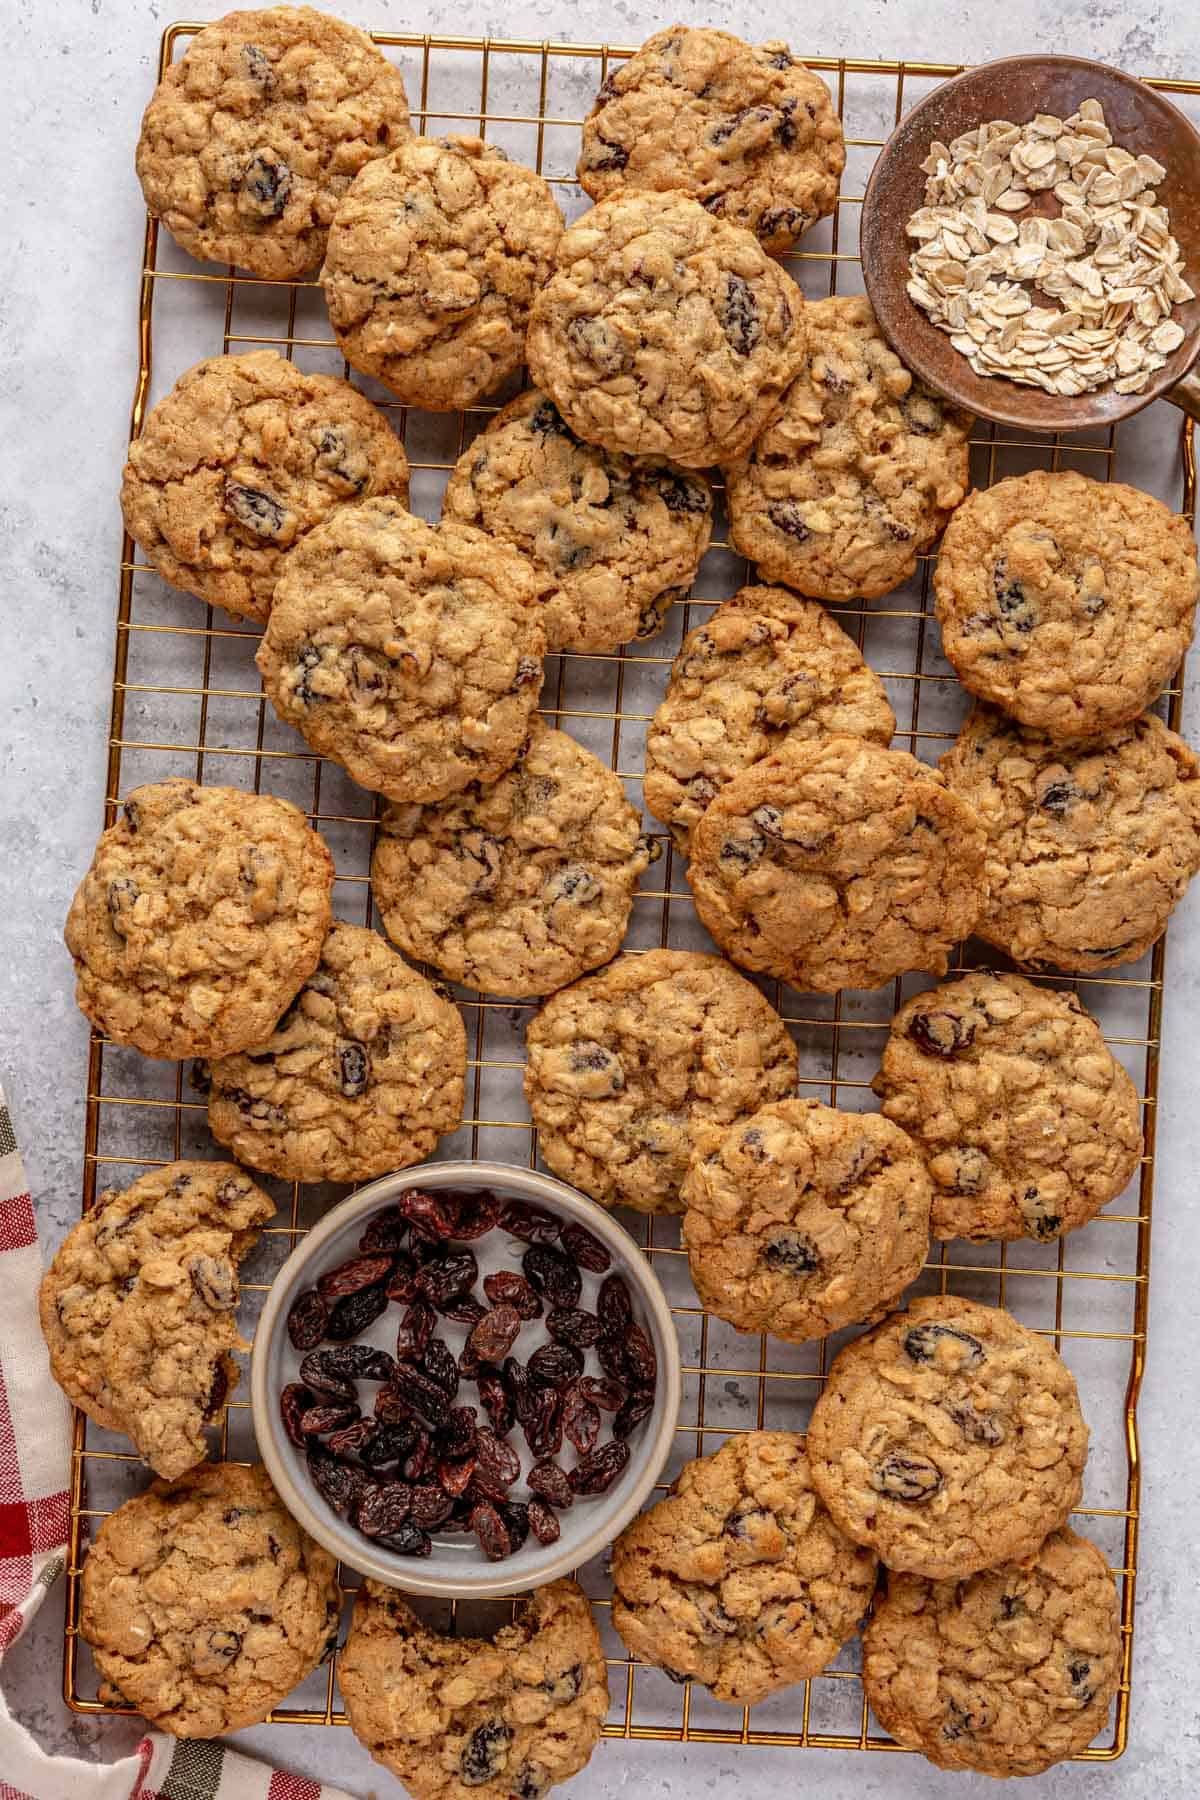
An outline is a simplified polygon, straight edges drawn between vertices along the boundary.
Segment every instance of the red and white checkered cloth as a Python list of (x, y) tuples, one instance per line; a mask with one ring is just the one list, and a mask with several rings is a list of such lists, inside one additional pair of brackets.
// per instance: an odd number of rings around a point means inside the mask
[[(0, 1086), (0, 1662), (64, 1570), (68, 1522), (69, 1408), (51, 1375), (37, 1316), (37, 1296), (42, 1270), (33, 1206), (4, 1094)], [(46, 1754), (9, 1711), (0, 1692), (0, 1800), (350, 1800), (345, 1793), (308, 1778), (268, 1768), (214, 1742), (178, 1740), (157, 1732), (147, 1734), (133, 1756), (105, 1766)]]

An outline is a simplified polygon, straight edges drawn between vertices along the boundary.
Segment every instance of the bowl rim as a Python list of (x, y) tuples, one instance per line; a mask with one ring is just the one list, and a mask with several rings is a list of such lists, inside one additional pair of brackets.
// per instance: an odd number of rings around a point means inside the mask
[[(493, 1161), (456, 1160), (416, 1166), (376, 1179), (331, 1208), (296, 1244), (273, 1278), (255, 1331), (250, 1370), (250, 1399), (258, 1451), (285, 1507), (317, 1542), (359, 1573), (414, 1595), (468, 1599), (501, 1597), (525, 1592), (567, 1575), (605, 1549), (640, 1510), (659, 1478), (675, 1436), (682, 1395), (681, 1354), (671, 1309), (653, 1266), (629, 1232), (602, 1206), (549, 1175)], [(600, 1238), (631, 1276), (654, 1336), (659, 1363), (655, 1401), (640, 1463), (602, 1501), (592, 1503), (596, 1517), (583, 1539), (563, 1548), (546, 1546), (533, 1571), (525, 1564), (523, 1549), (508, 1562), (481, 1564), (467, 1582), (424, 1573), (422, 1562), (373, 1549), (371, 1542), (319, 1513), (291, 1473), (281, 1448), (282, 1430), (276, 1396), (268, 1388), (271, 1346), (286, 1324), (286, 1312), (303, 1272), (346, 1225), (378, 1210), (400, 1193), (417, 1186), (431, 1189), (449, 1186), (490, 1187), (565, 1212)]]

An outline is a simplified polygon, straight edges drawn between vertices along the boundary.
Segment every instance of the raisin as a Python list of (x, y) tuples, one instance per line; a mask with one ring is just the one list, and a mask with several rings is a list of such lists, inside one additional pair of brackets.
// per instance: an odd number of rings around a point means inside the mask
[(396, 1356), (402, 1362), (416, 1362), (422, 1358), (430, 1341), (437, 1322), (436, 1312), (427, 1299), (418, 1294), (409, 1304), (402, 1315), (397, 1333)]
[(566, 1509), (572, 1505), (574, 1496), (567, 1475), (554, 1460), (544, 1459), (532, 1465), (526, 1477), (527, 1484), (531, 1492), (541, 1497), (557, 1508)]
[(411, 1419), (401, 1423), (377, 1425), (373, 1436), (361, 1446), (360, 1455), (365, 1466), (373, 1471), (406, 1457), (417, 1442), (421, 1428)]
[(459, 1406), (452, 1409), (444, 1426), (438, 1434), (437, 1447), (439, 1455), (455, 1458), (474, 1453), (477, 1441), (477, 1414), (472, 1406)]
[(594, 1448), (600, 1431), (601, 1417), (599, 1409), (582, 1395), (577, 1385), (573, 1385), (564, 1396), (562, 1414), (564, 1434), (580, 1454), (586, 1454)]
[(513, 1306), (502, 1304), (485, 1313), (471, 1332), (467, 1342), (467, 1347), (471, 1355), (480, 1361), (494, 1362), (503, 1360), (519, 1335), (522, 1323), (521, 1316)]
[(412, 1365), (406, 1365), (399, 1373), (396, 1384), (399, 1392), (432, 1426), (437, 1427), (446, 1424), (453, 1397), (439, 1379)]
[(710, 505), (709, 494), (703, 483), (665, 465), (649, 471), (648, 478), (662, 499), (668, 511), (675, 515), (692, 515), (706, 513)]
[(301, 1360), (299, 1370), (300, 1380), (307, 1387), (321, 1393), (343, 1399), (353, 1398), (352, 1380), (328, 1363), (329, 1351), (313, 1351)]
[(278, 536), (284, 527), (287, 512), (279, 501), (264, 491), (227, 480), (224, 489), (224, 509), (240, 524), (257, 536), (270, 539)]
[(468, 1293), (478, 1279), (478, 1263), (472, 1251), (464, 1249), (445, 1254), (421, 1268), (415, 1278), (415, 1287), (436, 1305)]
[(412, 1299), (416, 1290), (414, 1284), (417, 1271), (417, 1263), (411, 1255), (398, 1253), (393, 1256), (394, 1269), (386, 1287), (388, 1300), (404, 1302)]
[(504, 1232), (529, 1244), (548, 1244), (558, 1239), (561, 1231), (561, 1221), (543, 1210), (523, 1202), (515, 1201), (507, 1204), (501, 1213), (500, 1224)]
[[(488, 1501), (481, 1501), (473, 1506), (470, 1516), (470, 1524), (486, 1557), (493, 1561), (503, 1560), (512, 1553), (512, 1543), (508, 1531), (499, 1513)], [(463, 1775), (467, 1785), (478, 1785)], [(487, 1775), (478, 1778), (479, 1782), (488, 1779)], [(473, 1735), (472, 1743), (478, 1732)]]
[(314, 1403), (314, 1396), (310, 1389), (302, 1383), (295, 1382), (285, 1385), (280, 1394), (280, 1415), (289, 1440), (300, 1449), (304, 1447), (304, 1435), (300, 1422), (302, 1417)]
[(131, 835), (137, 834), (140, 824), (140, 805), (132, 798), (125, 801), (122, 807), (123, 816)]
[(530, 1452), (537, 1458), (557, 1455), (562, 1445), (562, 1399), (557, 1390), (541, 1382), (531, 1380), (528, 1390), (528, 1402), (521, 1423)]
[(623, 1440), (629, 1437), (636, 1428), (653, 1410), (654, 1394), (650, 1389), (640, 1388), (632, 1391), (617, 1413), (612, 1428), (614, 1437)]
[(720, 319), (726, 338), (734, 352), (742, 356), (748, 356), (761, 339), (762, 330), (757, 301), (747, 282), (740, 276), (731, 273), (726, 276), (726, 292), (720, 311)]
[(516, 1450), (489, 1427), (485, 1426), (478, 1429), (475, 1452), (477, 1460), (476, 1485), (492, 1497), (505, 1498), (508, 1490), (520, 1476), (521, 1462)]
[(590, 149), (585, 163), (589, 170), (597, 172), (618, 171), (626, 168), (629, 158), (629, 153), (627, 148), (598, 134), (597, 143), (603, 148), (595, 147)]
[(381, 1285), (363, 1289), (338, 1299), (331, 1309), (326, 1336), (337, 1343), (358, 1337), (388, 1306), (387, 1294)]
[(523, 655), (518, 658), (514, 675), (511, 685), (511, 690), (516, 691), (537, 681), (540, 685), (543, 673), (543, 664), (540, 658), (530, 655)]
[(582, 1458), (569, 1473), (568, 1478), (575, 1495), (591, 1496), (604, 1493), (625, 1468), (630, 1458), (629, 1444), (619, 1441), (612, 1441)]
[(583, 1226), (572, 1222), (563, 1228), (560, 1241), (562, 1248), (582, 1269), (603, 1275), (611, 1266), (611, 1254), (601, 1240)]
[(945, 1410), (969, 1440), (994, 1446), (1004, 1441), (1006, 1435), (1002, 1423), (991, 1413), (980, 1413), (970, 1401), (947, 1402)]
[(935, 1361), (940, 1343), (954, 1345), (958, 1350), (957, 1365), (958, 1370), (976, 1368), (985, 1361), (985, 1351), (979, 1339), (959, 1328), (931, 1322), (913, 1326), (905, 1332), (902, 1341), (905, 1354), (916, 1363)]
[(583, 1373), (585, 1362), (584, 1354), (567, 1343), (552, 1343), (543, 1345), (530, 1357), (527, 1367), (530, 1375), (556, 1389), (564, 1389), (577, 1377)]
[(484, 1293), (494, 1305), (511, 1307), (517, 1312), (521, 1320), (532, 1320), (541, 1316), (543, 1310), (542, 1303), (526, 1278), (515, 1271), (501, 1271), (485, 1276), (483, 1283)]
[(526, 1511), (529, 1526), (538, 1542), (543, 1545), (549, 1545), (558, 1541), (560, 1534), (559, 1522), (553, 1510), (542, 1501), (535, 1498), (529, 1502)]
[(543, 397), (539, 401), (528, 420), (529, 429), (541, 436), (562, 436), (573, 442), (577, 440), (551, 401)]
[(389, 1253), (375, 1253), (357, 1256), (318, 1277), (317, 1287), (322, 1296), (330, 1300), (354, 1293), (383, 1281), (391, 1272), (394, 1257)]
[(918, 1503), (931, 1499), (942, 1486), (942, 1474), (934, 1463), (923, 1457), (911, 1457), (894, 1454), (882, 1460), (871, 1472), (871, 1483), (876, 1491), (890, 1498)]
[(498, 1222), (502, 1211), (502, 1203), (499, 1197), (490, 1190), (481, 1190), (465, 1196), (454, 1236), (462, 1240), (475, 1240), (484, 1236), (494, 1228)]
[(428, 1239), (447, 1239), (455, 1236), (460, 1208), (457, 1197), (448, 1191), (436, 1194), (414, 1189), (403, 1193), (396, 1204), (414, 1232)]
[(359, 1418), (359, 1409), (356, 1403), (349, 1401), (325, 1401), (316, 1403), (305, 1411), (299, 1420), (300, 1431), (306, 1436), (319, 1436), (355, 1421)]
[(536, 1244), (524, 1254), (522, 1268), (530, 1283), (542, 1298), (555, 1307), (572, 1307), (578, 1302), (582, 1289), (582, 1280), (578, 1268), (560, 1251), (548, 1245)]
[(603, 1333), (623, 1333), (633, 1317), (632, 1301), (627, 1284), (621, 1275), (609, 1275), (601, 1285), (597, 1303), (597, 1310)]
[(426, 1557), (432, 1553), (432, 1540), (424, 1530), (410, 1522), (406, 1522), (395, 1532), (376, 1540), (384, 1547), (399, 1554)]
[(1071, 780), (1063, 779), (1050, 782), (1043, 790), (1038, 801), (1040, 808), (1059, 820), (1065, 817), (1072, 804), (1081, 797), (1081, 791)]
[(355, 1524), (365, 1536), (372, 1538), (395, 1533), (410, 1515), (414, 1490), (405, 1481), (391, 1480), (371, 1485), (359, 1503), (355, 1515)]
[(657, 1357), (650, 1339), (641, 1326), (632, 1321), (627, 1328), (625, 1347), (626, 1360), (637, 1384), (653, 1388), (657, 1378)]
[(527, 1505), (521, 1502), (507, 1501), (497, 1508), (509, 1534), (514, 1553), (522, 1547), (529, 1536), (530, 1524)]
[(434, 1449), (432, 1435), (427, 1431), (420, 1428), (411, 1448), (405, 1456), (400, 1466), (402, 1475), (407, 1481), (415, 1483), (423, 1479), (434, 1462)]
[(790, 207), (779, 207), (766, 210), (760, 217), (756, 229), (757, 235), (765, 241), (782, 233), (794, 239), (802, 234), (813, 221), (811, 215), (801, 209)]
[(442, 1524), (452, 1511), (455, 1496), (445, 1492), (438, 1482), (432, 1480), (415, 1484), (411, 1491), (410, 1517), (413, 1523), (427, 1530), (433, 1530)]
[(329, 1308), (319, 1293), (313, 1288), (300, 1293), (293, 1302), (287, 1317), (287, 1332), (292, 1345), (299, 1351), (311, 1350), (321, 1342), (325, 1335), (329, 1314)]
[(908, 1035), (925, 1052), (947, 1060), (970, 1048), (975, 1038), (975, 1025), (952, 1012), (944, 1010), (935, 1010), (925, 1013), (915, 1014), (909, 1024)]
[(595, 1348), (603, 1372), (614, 1381), (627, 1386), (632, 1382), (632, 1373), (627, 1356), (624, 1338), (610, 1332), (602, 1332)]
[(307, 1453), (308, 1472), (318, 1492), (331, 1508), (340, 1514), (346, 1514), (366, 1492), (370, 1483), (364, 1472), (332, 1455), (326, 1449), (311, 1445)]
[(415, 1412), (413, 1404), (402, 1392), (397, 1381), (393, 1380), (381, 1386), (376, 1395), (373, 1409), (376, 1420), (384, 1425), (394, 1425), (405, 1424), (413, 1420)]
[(122, 921), (123, 908), (131, 907), (138, 898), (140, 890), (135, 882), (129, 877), (121, 877), (110, 882), (107, 892), (107, 904), (114, 928), (122, 936), (128, 936), (128, 924)]
[(627, 1396), (622, 1383), (602, 1377), (583, 1376), (578, 1384), (580, 1391), (588, 1400), (607, 1411), (618, 1411)]
[(247, 164), (240, 180), (240, 198), (247, 203), (247, 208), (264, 221), (278, 218), (284, 213), (291, 187), (292, 174), (286, 162), (274, 160), (265, 151), (257, 151)]
[(394, 1251), (400, 1249), (407, 1231), (407, 1224), (395, 1208), (389, 1208), (374, 1216), (368, 1223), (359, 1241), (359, 1250), (366, 1253), (385, 1250)]
[(371, 1419), (358, 1418), (342, 1428), (331, 1433), (326, 1440), (327, 1446), (331, 1454), (342, 1457), (358, 1454), (375, 1436), (378, 1428)]
[(793, 1230), (776, 1231), (765, 1245), (762, 1252), (762, 1260), (769, 1270), (795, 1277), (812, 1273), (820, 1268), (821, 1262), (817, 1247), (811, 1237)]
[(339, 1084), (342, 1095), (348, 1098), (360, 1097), (367, 1088), (370, 1078), (370, 1059), (365, 1046), (358, 1041), (350, 1040), (338, 1045)]
[(596, 1315), (577, 1308), (561, 1308), (552, 1310), (546, 1319), (546, 1328), (551, 1338), (558, 1342), (573, 1346), (578, 1349), (586, 1349), (595, 1344), (600, 1334), (600, 1323)]
[(442, 1340), (436, 1338), (427, 1346), (422, 1364), (423, 1372), (443, 1388), (452, 1400), (457, 1395), (460, 1384), (459, 1370), (453, 1354)]
[(197, 1255), (188, 1265), (188, 1274), (196, 1296), (212, 1311), (232, 1311), (237, 1305), (236, 1276), (228, 1258)]
[(811, 534), (799, 503), (791, 499), (774, 502), (768, 505), (767, 514), (769, 520), (777, 529), (801, 543), (807, 541)]
[(473, 1454), (459, 1458), (440, 1458), (436, 1466), (437, 1478), (445, 1492), (455, 1500), (464, 1494), (471, 1485), (477, 1469), (477, 1459)]
[(512, 1398), (499, 1373), (493, 1369), (481, 1370), (475, 1381), (480, 1401), (488, 1414), (493, 1428), (499, 1435), (504, 1436), (512, 1429), (515, 1417), (515, 1410)]

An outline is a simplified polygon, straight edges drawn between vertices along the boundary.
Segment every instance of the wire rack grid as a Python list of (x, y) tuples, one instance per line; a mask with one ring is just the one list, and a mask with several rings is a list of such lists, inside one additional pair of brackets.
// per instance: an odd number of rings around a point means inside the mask
[[(1076, 1371), (1094, 1442), (1079, 1523), (1102, 1547), (1120, 1587), (1125, 1663), (1109, 1729), (1083, 1760), (1115, 1760), (1127, 1746), (1141, 1472), (1136, 1411), (1145, 1355), (1164, 946), (1139, 966), (1058, 984), (1079, 992), (1140, 1089), (1147, 1150), (1129, 1192), (1090, 1225), (1055, 1244), (936, 1245), (917, 1291), (956, 1291), (1004, 1305), (1050, 1339)], [(337, 867), (336, 912), (375, 924), (367, 876), (377, 805), (274, 720), (253, 672), (256, 633), (165, 587), (124, 539), (121, 559), (104, 824), (132, 785), (177, 774), (277, 793), (298, 802), (331, 843)], [(580, 123), (596, 87), (627, 47), (375, 33), (405, 72), (418, 129), (478, 131), (547, 175), (569, 215), (584, 204), (572, 178)], [(150, 401), (201, 356), (269, 345), (306, 367), (345, 374), (313, 280), (281, 284), (197, 267), (148, 219), (139, 288), (137, 377), (130, 436), (139, 434)], [(672, 1219), (628, 1219), (665, 1284), (681, 1337), (686, 1381), (675, 1452), (663, 1480), (737, 1430), (803, 1428), (839, 1341), (797, 1347), (737, 1334), (698, 1308)], [(622, 1738), (896, 1751), (868, 1715), (853, 1642), (828, 1670), (751, 1709), (732, 1709), (632, 1661), (609, 1625), (607, 1574), (599, 1562), (579, 1572), (602, 1621), (614, 1698), (604, 1732)], [(682, 633), (749, 577), (719, 527), (690, 599), (677, 606), (659, 638), (612, 655), (549, 658), (542, 710), (618, 770), (639, 806), (643, 737)], [(88, 1062), (82, 1206), (151, 1166), (214, 1149), (184, 1066), (150, 1063), (93, 1033)], [(848, 161), (838, 206), (787, 264), (808, 295), (862, 291), (856, 235), (863, 188), (876, 152), (905, 109), (958, 66), (805, 56), (830, 84), (847, 132)], [(940, 651), (925, 557), (912, 580), (880, 602), (836, 607), (835, 614), (884, 678), (899, 720), (897, 742), (931, 761), (954, 736), (964, 702)], [(1035, 439), (980, 426), (972, 443), (976, 485), (1037, 465), (1130, 477), (1194, 517), (1197, 474), (1191, 430), (1160, 404), (1115, 433)], [(439, 1156), (486, 1156), (536, 1166), (538, 1145), (520, 1091), (521, 1033), (537, 1002), (514, 1003), (458, 990), (469, 1038), (468, 1114)], [(801, 1088), (848, 1108), (865, 1107), (890, 1015), (915, 985), (907, 978), (878, 993), (815, 998), (763, 983), (799, 1045)], [(147, 1476), (126, 1444), (74, 1415), (63, 1694), (76, 1712), (121, 1712), (99, 1699), (96, 1672), (78, 1632), (80, 1570), (92, 1524), (143, 1486)], [(448, 418), (401, 408), (372, 382), (359, 381), (404, 437), (413, 469), (413, 508), (435, 518), (445, 476), (494, 406)], [(626, 948), (709, 948), (667, 836), (648, 821), (664, 852), (638, 896)], [(280, 1207), (244, 1271), (243, 1328), (248, 1338), (274, 1271), (339, 1190), (267, 1182)], [(278, 1723), (342, 1725), (335, 1656), (271, 1716)], [(213, 1453), (246, 1460), (255, 1454), (243, 1382)], [(200, 26), (179, 22), (162, 34), (160, 77)], [(1195, 105), (1200, 80), (1153, 83)], [(1160, 703), (1169, 724), (1179, 726), (1182, 691), (1174, 685)], [(449, 1629), (495, 1624), (452, 1606)], [(990, 960), (972, 944), (959, 966)]]

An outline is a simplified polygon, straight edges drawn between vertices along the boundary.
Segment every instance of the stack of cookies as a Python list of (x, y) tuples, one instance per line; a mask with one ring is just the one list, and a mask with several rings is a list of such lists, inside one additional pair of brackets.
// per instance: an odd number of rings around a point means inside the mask
[[(299, 810), (278, 798), (172, 779), (135, 790), (102, 838), (66, 922), (81, 1008), (110, 1042), (194, 1065), (214, 1138), (250, 1169), (299, 1182), (358, 1182), (423, 1160), (462, 1119), (467, 1046), (459, 1008), (414, 962), (471, 991), (544, 1001), (528, 1028), (525, 1089), (545, 1164), (602, 1205), (675, 1215), (701, 1304), (739, 1330), (801, 1343), (869, 1323), (835, 1361), (808, 1433), (747, 1432), (692, 1464), (613, 1549), (614, 1624), (638, 1657), (743, 1707), (825, 1668), (872, 1605), (863, 1676), (882, 1724), (942, 1766), (1030, 1774), (1085, 1746), (1103, 1725), (1123, 1662), (1116, 1589), (1098, 1551), (1068, 1529), (1088, 1444), (1073, 1379), (1053, 1349), (1002, 1310), (944, 1296), (893, 1313), (937, 1238), (1049, 1240), (1084, 1224), (1128, 1183), (1143, 1153), (1137, 1093), (1078, 999), (1016, 974), (947, 974), (953, 949), (975, 931), (1029, 972), (1105, 970), (1145, 952), (1200, 865), (1200, 769), (1190, 749), (1147, 712), (1190, 644), (1198, 589), (1188, 526), (1147, 494), (1056, 471), (968, 493), (971, 419), (913, 380), (858, 297), (806, 301), (778, 259), (835, 206), (846, 151), (827, 88), (782, 45), (675, 24), (614, 68), (585, 119), (577, 177), (595, 205), (567, 228), (546, 181), (478, 137), (414, 137), (401, 77), (363, 33), (305, 7), (233, 14), (199, 31), (148, 106), (136, 160), (148, 207), (188, 253), (275, 281), (315, 269), (344, 359), (411, 408), (473, 408), (527, 366), (532, 384), (496, 412), (452, 470), (437, 525), (408, 511), (409, 462), (387, 419), (346, 380), (307, 373), (269, 350), (212, 359), (182, 374), (131, 448), (120, 498), (128, 531), (166, 581), (263, 628), (256, 663), (277, 715), (381, 802), (371, 886), (388, 937), (332, 919), (333, 857)], [(57, 1379), (95, 1421), (126, 1433), (160, 1479), (101, 1526), (85, 1572), (82, 1626), (111, 1694), (184, 1736), (232, 1730), (262, 1717), (322, 1656), (339, 1608), (332, 1562), (288, 1519), (263, 1472), (203, 1461), (236, 1375), (238, 1267), (273, 1205), (234, 1163), (173, 1163), (102, 1199), (60, 1249), (42, 1287), (42, 1320)], [(545, 1588), (494, 1642), (441, 1638), (375, 1583), (361, 1591), (340, 1670), (353, 1729), (418, 1797), (539, 1796), (587, 1761), (608, 1705), (604, 1661), (585, 1596), (565, 1581)], [(758, 575), (684, 637), (647, 736), (644, 790), (721, 955), (664, 948), (619, 956), (653, 842), (615, 773), (538, 711), (546, 655), (608, 656), (659, 631), (692, 584), (713, 532), (713, 469), (722, 474), (731, 540)], [(889, 746), (897, 723), (883, 682), (823, 604), (890, 594), (944, 531), (934, 582), (944, 652), (978, 704), (938, 771)], [(942, 981), (898, 1010), (875, 1083), (881, 1114), (851, 1113), (800, 1097), (797, 1044), (751, 975), (818, 993), (877, 988), (914, 970)]]

